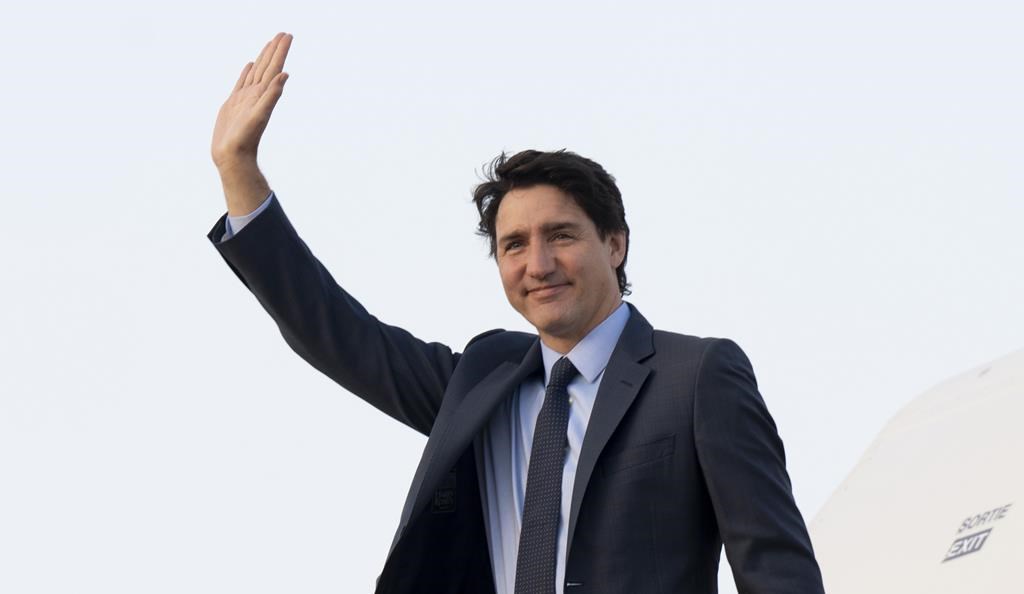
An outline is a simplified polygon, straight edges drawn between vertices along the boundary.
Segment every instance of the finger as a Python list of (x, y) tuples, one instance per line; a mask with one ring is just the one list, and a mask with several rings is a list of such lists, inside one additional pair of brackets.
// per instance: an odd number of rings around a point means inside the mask
[(258, 84), (268, 78), (272, 78), (272, 76), (265, 76), (272, 57), (276, 52), (281, 43), (282, 39), (285, 37), (285, 33), (278, 33), (268, 45), (267, 50), (260, 56), (260, 60), (256, 64), (255, 69), (254, 82)]
[(267, 114), (266, 116), (268, 120), (271, 113), (276, 105), (282, 94), (284, 85), (290, 75), (283, 72), (273, 78), (270, 82), (266, 90), (261, 96), (256, 107), (259, 111)]
[(238, 91), (245, 83), (247, 77), (250, 71), (253, 66), (253, 62), (249, 62), (244, 66), (238, 79), (232, 91)]
[(293, 36), (289, 34), (285, 34), (277, 45), (271, 57), (266, 71), (261, 76), (261, 80), (271, 79), (281, 73), (290, 48)]
[(260, 64), (267, 58), (273, 44), (276, 38), (266, 43), (255, 61), (253, 67), (250, 71), (248, 78), (247, 76), (246, 85), (251, 84), (258, 79)]

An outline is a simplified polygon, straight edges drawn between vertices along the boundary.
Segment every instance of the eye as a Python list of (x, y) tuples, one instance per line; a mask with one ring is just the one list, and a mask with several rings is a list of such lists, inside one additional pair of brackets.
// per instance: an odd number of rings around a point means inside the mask
[(518, 249), (518, 248), (522, 247), (522, 242), (519, 240), (508, 240), (503, 246), (503, 251), (507, 252)]

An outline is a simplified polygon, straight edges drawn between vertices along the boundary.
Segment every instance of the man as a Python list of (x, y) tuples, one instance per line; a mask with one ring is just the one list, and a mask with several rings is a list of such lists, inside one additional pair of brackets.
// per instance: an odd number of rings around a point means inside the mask
[(443, 345), (420, 341), (404, 330), (381, 323), (343, 290), (300, 240), (256, 165), (257, 144), (286, 81), (283, 67), (292, 36), (279, 34), (245, 67), (215, 126), (212, 154), (222, 179), (229, 211), (208, 235), (229, 265), (273, 317), (289, 345), (316, 368), (384, 412), (429, 437), (376, 591), (381, 592), (536, 594), (716, 592), (720, 551), (724, 542), (740, 592), (822, 592), (821, 578), (802, 519), (793, 501), (781, 440), (759, 394), (749, 362), (734, 342), (657, 331), (621, 297), (629, 291), (624, 268), (630, 235), (615, 180), (597, 163), (571, 153), (527, 151), (495, 160), (490, 179), (478, 187), (474, 197), (509, 303), (537, 329), (537, 335), (497, 330), (476, 336), (459, 355)]

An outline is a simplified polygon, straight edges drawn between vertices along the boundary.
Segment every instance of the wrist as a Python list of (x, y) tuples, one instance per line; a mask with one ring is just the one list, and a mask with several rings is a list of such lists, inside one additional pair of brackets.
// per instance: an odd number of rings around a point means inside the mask
[(270, 191), (268, 183), (256, 164), (255, 159), (247, 159), (226, 162), (218, 166), (229, 215), (234, 216), (246, 215), (256, 209), (266, 198)]
[(256, 155), (254, 154), (231, 154), (233, 155), (213, 156), (214, 163), (222, 179), (240, 175), (249, 176), (259, 172)]

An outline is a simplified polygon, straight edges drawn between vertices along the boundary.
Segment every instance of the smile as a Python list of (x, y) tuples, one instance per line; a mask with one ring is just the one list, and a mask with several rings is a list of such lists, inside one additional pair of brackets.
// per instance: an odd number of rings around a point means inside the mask
[(546, 298), (556, 295), (569, 287), (568, 282), (563, 284), (551, 285), (535, 288), (528, 291), (529, 295), (539, 298)]

